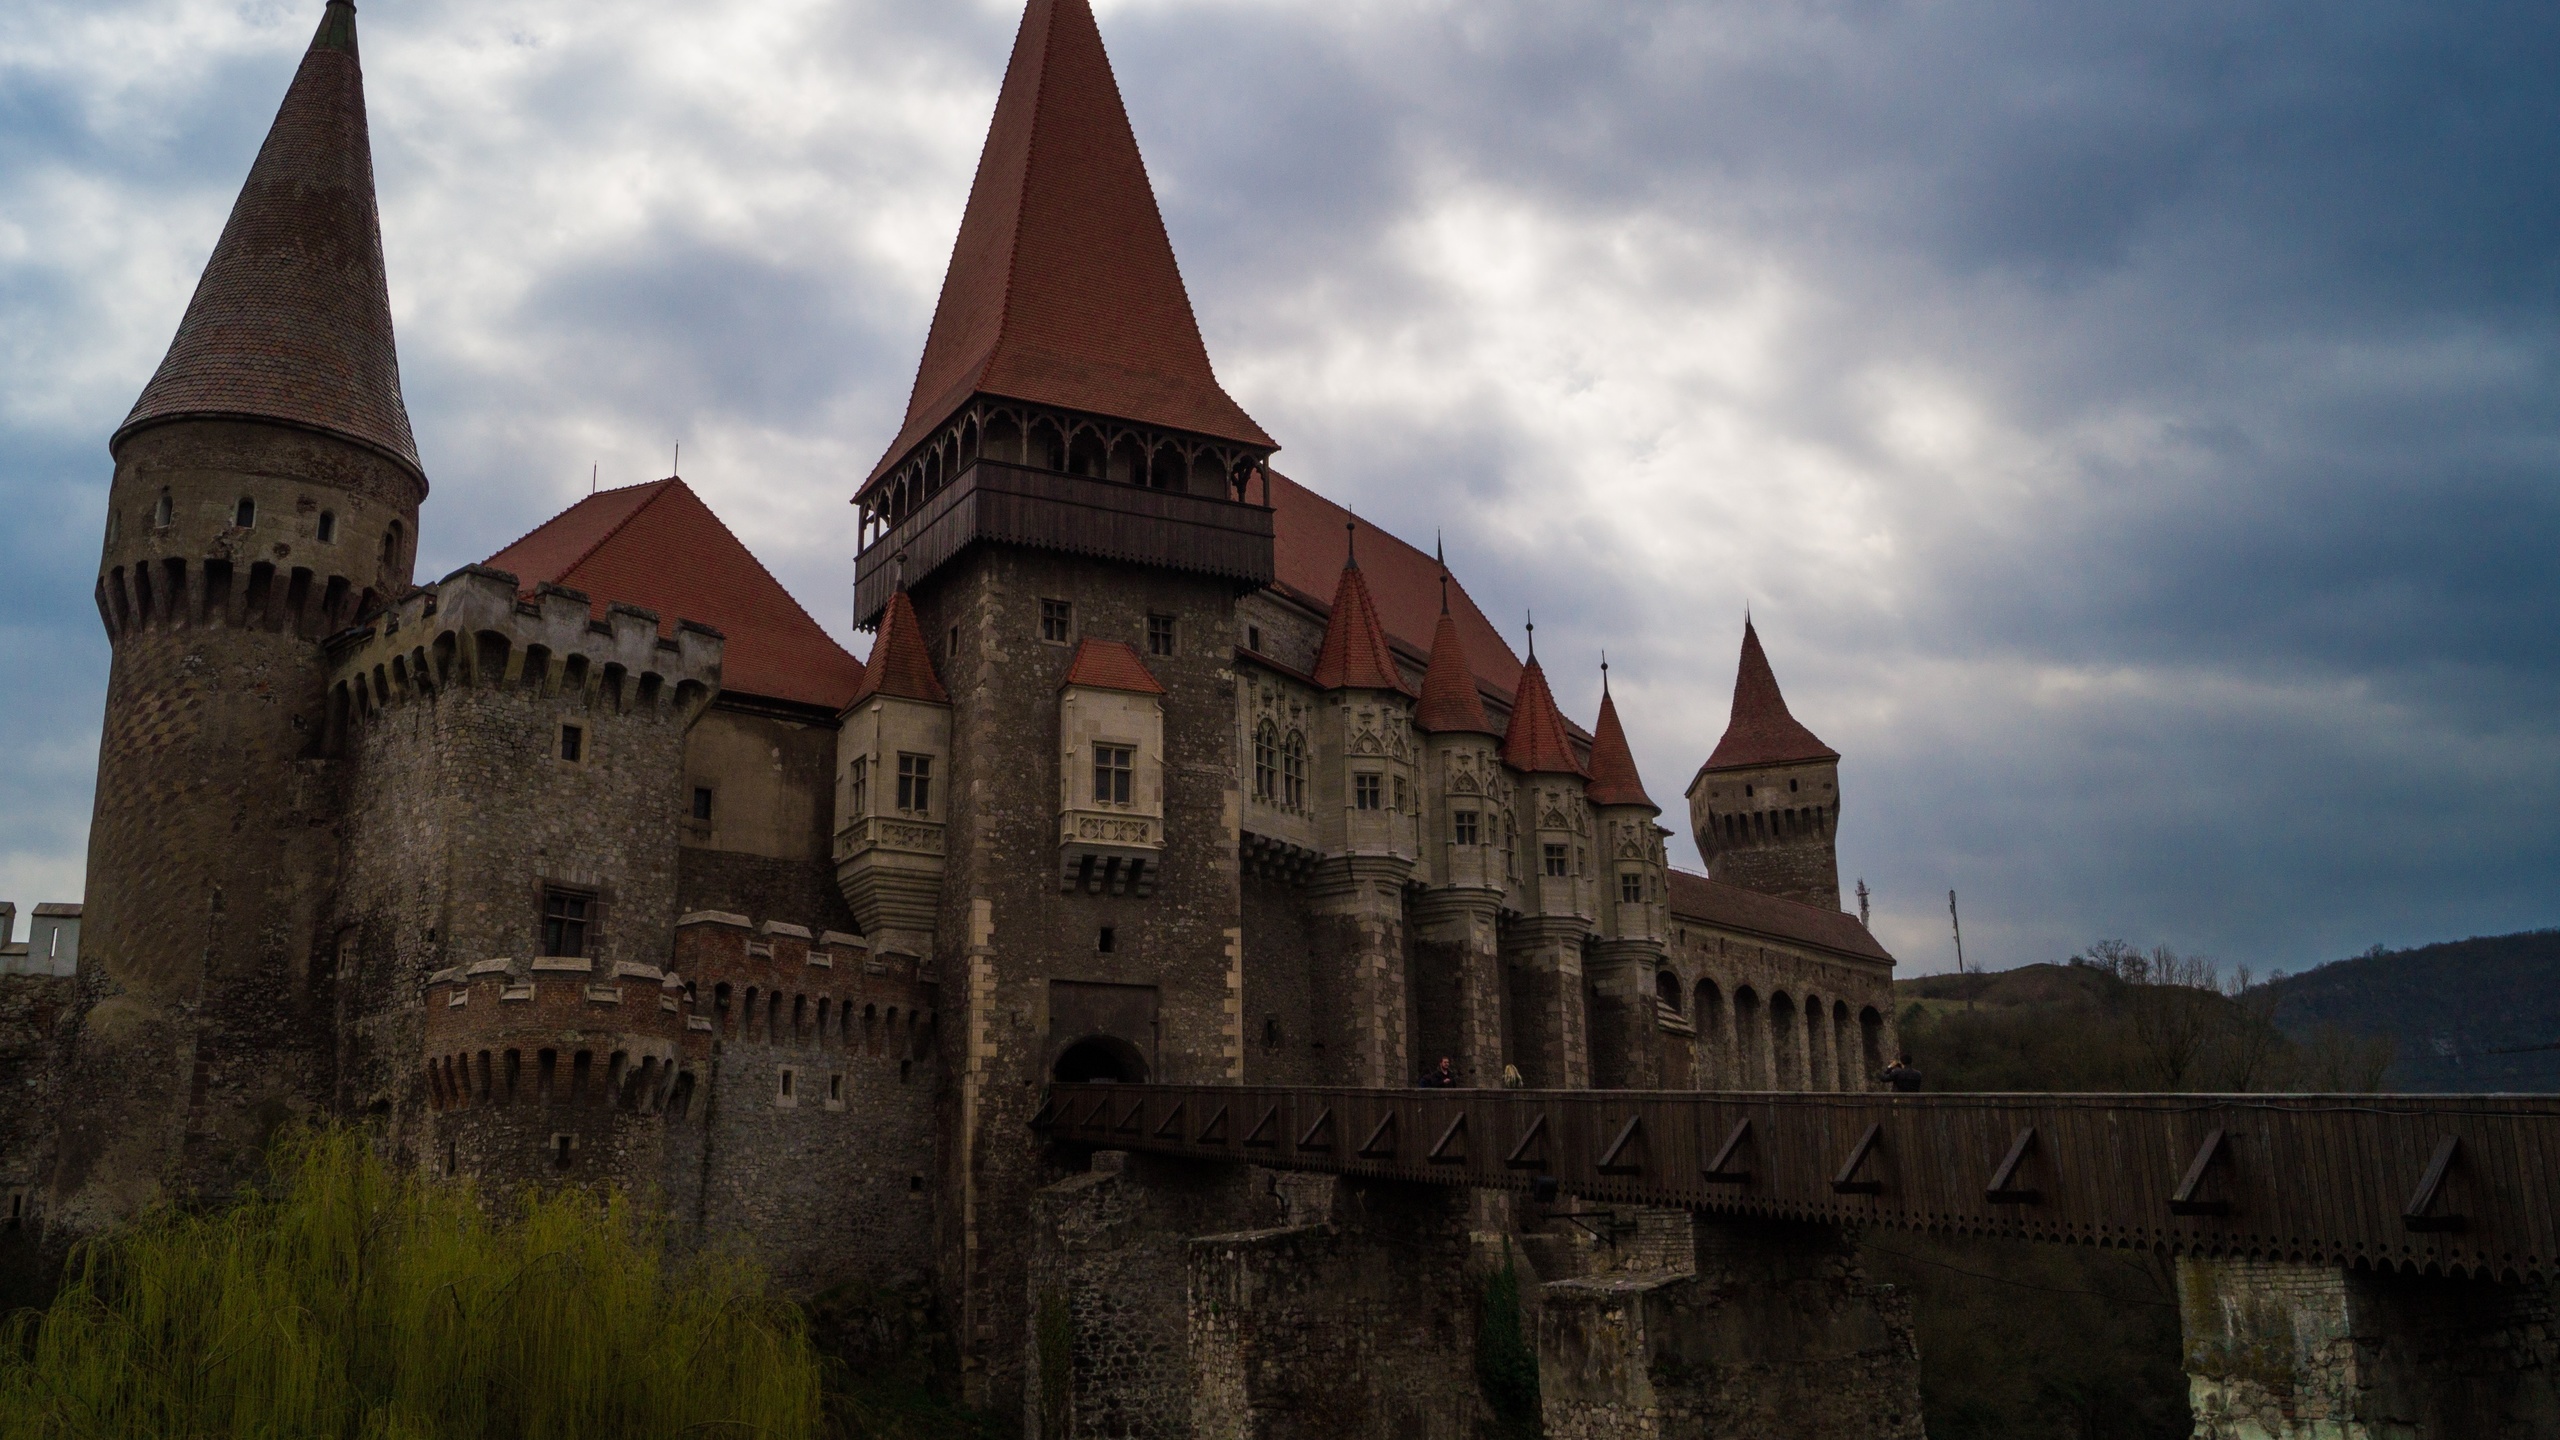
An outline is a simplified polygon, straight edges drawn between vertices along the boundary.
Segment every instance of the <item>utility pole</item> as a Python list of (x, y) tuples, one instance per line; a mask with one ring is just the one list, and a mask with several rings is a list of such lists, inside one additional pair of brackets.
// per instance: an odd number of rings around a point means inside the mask
[(1871, 929), (1870, 902), (1870, 891), (1865, 881), (1861, 877), (1857, 883), (1856, 890), (1862, 927)]
[[(1951, 888), (1949, 892), (1949, 902), (1951, 922), (1954, 936), (1959, 976), (1967, 973), (1962, 947), (1960, 918), (1957, 905), (1957, 892)], [(1968, 990), (1967, 999), (1967, 1010), (1972, 1010), (1972, 997)]]

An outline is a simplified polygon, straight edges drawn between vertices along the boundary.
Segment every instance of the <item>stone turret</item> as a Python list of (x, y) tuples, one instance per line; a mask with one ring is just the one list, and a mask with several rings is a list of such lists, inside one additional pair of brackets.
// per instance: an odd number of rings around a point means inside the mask
[(1515, 696), (1500, 758), (1515, 780), (1517, 902), (1522, 915), (1510, 928), (1506, 955), (1518, 1053), (1513, 1059), (1530, 1085), (1578, 1089), (1589, 1084), (1584, 953), (1597, 909), (1592, 876), (1592, 814), (1586, 795), (1587, 771), (1574, 752), (1567, 727), (1537, 659), (1533, 637)]
[(1679, 981), (1666, 967), (1669, 934), (1666, 860), (1658, 809), (1644, 789), (1608, 684), (1603, 662), (1603, 697), (1594, 734), (1587, 797), (1596, 818), (1599, 933), (1590, 950), (1588, 978), (1595, 1008), (1591, 1018), (1595, 1085), (1656, 1089), (1661, 1083), (1661, 1033), (1656, 990), (1666, 974), (1676, 997)]
[(1421, 872), (1426, 884), (1414, 899), (1415, 1006), (1421, 1063), (1428, 1068), (1447, 1056), (1461, 1085), (1488, 1087), (1499, 1084), (1503, 1064), (1500, 911), (1511, 868), (1511, 851), (1504, 843), (1512, 800), (1513, 778), (1500, 762), (1501, 736), (1486, 715), (1474, 669), (1447, 599), (1448, 575), (1441, 575), (1441, 608), (1414, 718), (1423, 736), (1423, 783), (1426, 799)]
[(1686, 791), (1696, 842), (1712, 878), (1835, 912), (1841, 909), (1835, 836), (1841, 808), (1837, 754), (1790, 714), (1754, 627), (1746, 619), (1729, 727)]
[(70, 1237), (112, 1222), (163, 1189), (222, 1194), (256, 1174), (264, 1138), (278, 1118), (317, 1111), (332, 1098), (337, 994), (323, 927), (340, 817), (323, 739), (328, 663), (319, 640), (408, 588), (419, 506), (427, 491), (401, 394), (377, 217), (353, 4), (330, 0), (162, 363), (109, 445), (115, 463), (96, 596), (112, 648), (88, 871), (88, 1007), (63, 1117), (52, 1214)]
[(932, 663), (912, 602), (902, 589), (892, 596), (861, 684), (843, 714), (837, 745), (837, 829), (834, 850), (839, 885), (854, 916), (879, 947), (913, 957), (931, 957), (931, 937), (943, 873), (950, 770), (950, 699)]
[(1418, 794), (1410, 693), (1397, 667), (1355, 552), (1356, 529), (1346, 527), (1347, 549), (1312, 679), (1322, 695), (1317, 738), (1318, 836), (1324, 854), (1307, 888), (1323, 959), (1312, 979), (1315, 1033), (1330, 1059), (1333, 1083), (1388, 1087), (1412, 1082), (1406, 1039), (1403, 893), (1416, 868)]

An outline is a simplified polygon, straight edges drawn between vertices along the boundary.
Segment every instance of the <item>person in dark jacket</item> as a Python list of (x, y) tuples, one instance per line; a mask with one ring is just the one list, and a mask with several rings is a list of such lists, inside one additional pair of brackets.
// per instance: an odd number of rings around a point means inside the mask
[(1426, 1073), (1422, 1084), (1427, 1088), (1453, 1088), (1457, 1085), (1452, 1058), (1444, 1056), (1438, 1062), (1436, 1066)]
[(1905, 1053), (1880, 1073), (1878, 1078), (1893, 1091), (1903, 1093), (1919, 1092), (1922, 1088), (1923, 1080), (1922, 1073), (1913, 1065), (1909, 1056)]

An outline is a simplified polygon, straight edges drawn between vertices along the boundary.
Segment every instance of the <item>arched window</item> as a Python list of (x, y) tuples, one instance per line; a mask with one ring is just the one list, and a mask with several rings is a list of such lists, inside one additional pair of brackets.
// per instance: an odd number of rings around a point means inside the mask
[(1257, 727), (1254, 740), (1254, 797), (1267, 803), (1273, 800), (1279, 785), (1279, 747), (1277, 726), (1266, 719)]
[(1674, 1016), (1683, 1013), (1683, 988), (1678, 975), (1673, 970), (1665, 969), (1657, 973), (1657, 998), (1662, 1007)]
[(1306, 800), (1307, 755), (1303, 733), (1293, 729), (1288, 733), (1282, 755), (1282, 766), (1285, 807), (1294, 810), (1304, 809)]
[(152, 514), (152, 525), (156, 528), (166, 528), (174, 522), (174, 502), (170, 491), (164, 488), (160, 493)]
[(396, 566), (400, 553), (402, 530), (399, 522), (393, 521), (384, 533), (381, 552), (381, 563), (387, 567)]
[(319, 543), (333, 543), (336, 525), (334, 512), (324, 510), (319, 515), (316, 528), (316, 538)]
[(1102, 439), (1089, 428), (1079, 430), (1069, 443), (1065, 468), (1070, 474), (1098, 478), (1103, 475), (1106, 465), (1106, 457)]
[(256, 503), (254, 498), (243, 496), (236, 502), (233, 525), (238, 528), (250, 528), (254, 526), (256, 517)]

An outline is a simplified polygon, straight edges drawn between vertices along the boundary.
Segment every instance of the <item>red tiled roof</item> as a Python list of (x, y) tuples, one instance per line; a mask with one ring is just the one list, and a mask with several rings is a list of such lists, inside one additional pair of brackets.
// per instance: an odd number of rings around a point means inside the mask
[(1589, 801), (1596, 806), (1639, 805), (1659, 812), (1660, 807), (1650, 800), (1644, 789), (1613, 700), (1605, 686), (1591, 750)]
[(1533, 654), (1523, 668), (1502, 750), (1503, 764), (1524, 773), (1554, 773), (1587, 774), (1571, 748), (1566, 723), (1553, 698), (1542, 671)]
[(1838, 753), (1828, 747), (1790, 714), (1752, 623), (1747, 618), (1728, 729), (1700, 770), (1707, 771), (1838, 758)]
[(207, 263), (170, 347), (114, 439), (150, 423), (204, 415), (270, 419), (326, 431), (383, 452), (424, 479), (401, 389), (385, 279), (353, 4), (331, 0)]
[(1892, 957), (1854, 916), (1773, 896), (1677, 869), (1668, 872), (1670, 911), (1674, 917), (1791, 940), (1850, 955), (1891, 963)]
[(1355, 559), (1346, 556), (1312, 678), (1318, 689), (1350, 688), (1385, 689), (1411, 694), (1395, 663), (1379, 620), (1376, 606)]
[(865, 483), (876, 479), (974, 392), (991, 393), (1269, 447), (1275, 443), (1217, 383), (1088, 1), (1029, 0), (1015, 44), (900, 433)]
[(950, 698), (935, 672), (921, 625), (906, 591), (894, 591), (883, 613), (869, 662), (849, 704), (857, 704), (876, 695), (948, 704)]
[(614, 601), (655, 611), (666, 634), (680, 618), (711, 626), (724, 633), (723, 688), (729, 691), (841, 709), (863, 681), (863, 665), (823, 630), (702, 501), (677, 477), (589, 495), (490, 558), (488, 566), (515, 574), (527, 594), (541, 581), (586, 593), (600, 618)]
[(1481, 703), (1477, 679), (1469, 664), (1455, 615), (1444, 609), (1436, 628), (1414, 722), (1427, 732), (1497, 735)]
[[(1351, 518), (1344, 508), (1276, 472), (1268, 472), (1274, 513), (1276, 589), (1321, 611), (1328, 608), (1327, 599), (1336, 585), (1345, 523)], [(1434, 557), (1380, 529), (1364, 526), (1361, 534), (1362, 572), (1386, 634), (1416, 655), (1427, 655), (1442, 606), (1441, 567)], [(1447, 599), (1479, 681), (1506, 702), (1519, 685), (1520, 662), (1463, 587), (1452, 579)], [(1260, 501), (1258, 484), (1247, 498)]]
[(1134, 647), (1126, 643), (1087, 637), (1079, 640), (1061, 687), (1075, 686), (1159, 695), (1166, 693), (1164, 687), (1150, 672)]

